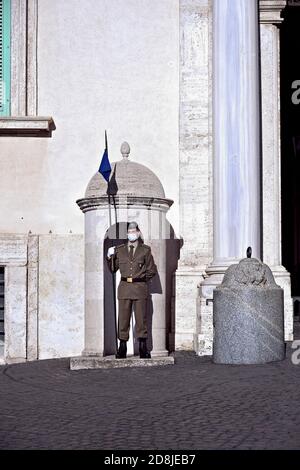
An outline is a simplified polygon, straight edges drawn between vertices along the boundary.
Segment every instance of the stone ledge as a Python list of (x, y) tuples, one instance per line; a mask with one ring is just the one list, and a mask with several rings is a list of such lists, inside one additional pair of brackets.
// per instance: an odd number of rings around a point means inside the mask
[(56, 129), (54, 122), (52, 117), (30, 116), (26, 116), (16, 117), (10, 116), (12, 117), (0, 117), (0, 136), (4, 136), (31, 137), (51, 137), (52, 131)]
[[(133, 196), (118, 193), (115, 197), (115, 203), (117, 208), (125, 209), (129, 206), (135, 206), (135, 208), (145, 208), (145, 206), (158, 210), (162, 212), (167, 212), (173, 203), (173, 200), (160, 198), (151, 197), (147, 197)], [(108, 196), (98, 196), (96, 197), (87, 197), (76, 200), (76, 202), (82, 211), (83, 212), (94, 210), (105, 207), (107, 207), (108, 201)]]
[(281, 16), (281, 14), (287, 3), (286, 0), (260, 0), (259, 4), (260, 10), (260, 23), (265, 24), (278, 24), (282, 23), (283, 19)]
[(134, 367), (146, 367), (157, 366), (174, 365), (175, 361), (173, 356), (158, 357), (154, 357), (150, 359), (141, 359), (135, 356), (130, 356), (125, 359), (116, 359), (115, 356), (107, 356), (103, 357), (99, 356), (79, 356), (70, 358), (70, 370), (91, 369), (107, 369), (111, 368)]

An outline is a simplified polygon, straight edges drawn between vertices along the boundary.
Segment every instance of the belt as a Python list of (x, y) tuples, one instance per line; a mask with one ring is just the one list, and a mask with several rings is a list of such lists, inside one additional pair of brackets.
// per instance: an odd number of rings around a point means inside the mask
[(138, 278), (126, 277), (128, 278), (124, 277), (121, 277), (121, 280), (124, 281), (131, 283), (134, 282), (146, 282), (146, 279), (142, 278)]

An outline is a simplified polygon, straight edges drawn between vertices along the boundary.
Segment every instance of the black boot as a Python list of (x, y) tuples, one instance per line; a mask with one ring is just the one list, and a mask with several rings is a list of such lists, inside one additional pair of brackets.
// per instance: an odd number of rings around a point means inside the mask
[(140, 358), (151, 358), (151, 354), (150, 353), (147, 349), (146, 340), (146, 338), (139, 338), (139, 348)]
[(127, 342), (124, 340), (120, 340), (120, 343), (116, 356), (117, 359), (124, 358), (126, 358), (127, 350)]

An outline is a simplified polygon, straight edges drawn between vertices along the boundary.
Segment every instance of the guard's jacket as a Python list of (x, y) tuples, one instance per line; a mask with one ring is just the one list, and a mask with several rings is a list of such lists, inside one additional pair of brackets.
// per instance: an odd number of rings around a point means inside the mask
[(132, 261), (130, 260), (129, 255), (128, 244), (123, 244), (115, 247), (115, 255), (109, 259), (107, 258), (108, 265), (111, 272), (116, 272), (119, 268), (120, 270), (121, 277), (145, 280), (147, 282), (129, 282), (121, 280), (118, 287), (118, 299), (146, 299), (148, 296), (148, 287), (147, 283), (157, 272), (157, 268), (152, 255), (150, 246), (144, 244), (142, 240), (138, 238), (138, 244), (135, 250)]

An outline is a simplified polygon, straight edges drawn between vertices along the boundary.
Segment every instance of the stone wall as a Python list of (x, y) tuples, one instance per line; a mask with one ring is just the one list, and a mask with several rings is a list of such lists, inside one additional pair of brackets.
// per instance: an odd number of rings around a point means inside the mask
[(104, 147), (104, 129), (108, 131), (109, 156), (111, 161), (119, 160), (119, 149), (122, 142), (128, 139), (132, 148), (132, 159), (151, 168), (161, 180), (167, 196), (175, 201), (170, 214), (170, 222), (178, 233), (178, 104), (179, 86), (178, 67), (179, 47), (178, 26), (179, 4), (177, 0), (55, 0), (38, 0), (37, 51), (37, 77), (38, 81), (37, 112), (39, 116), (52, 116), (56, 126), (51, 138), (11, 137), (1, 138), (0, 174), (6, 177), (1, 179), (0, 197), (0, 233), (48, 233), (50, 229), (54, 233), (83, 233), (83, 218), (75, 203), (76, 199), (83, 197), (86, 186), (92, 175), (98, 170)]
[(66, 357), (80, 354), (83, 349), (84, 329), (84, 254), (83, 235), (41, 235), (39, 239), (39, 259), (38, 294), (39, 298), (38, 309), (38, 353), (40, 359), (55, 357)]
[(84, 247), (82, 235), (30, 235), (0, 234), (0, 264), (5, 266), (5, 302), (4, 306), (5, 330), (5, 340), (4, 357), (0, 358), (1, 362), (19, 362), (27, 360), (43, 359), (57, 357), (66, 357), (80, 354), (83, 348), (84, 330)]

